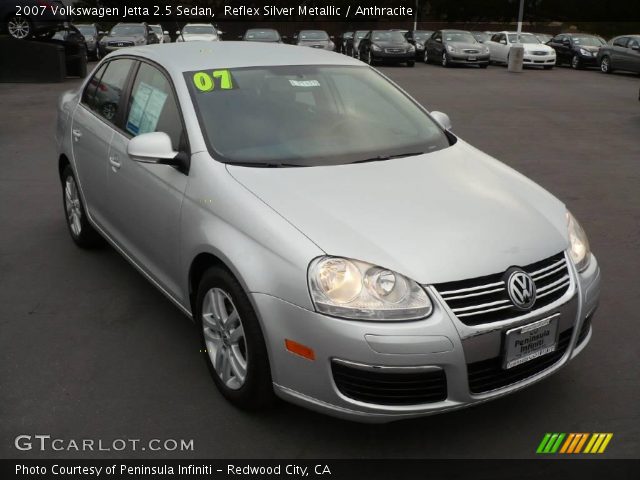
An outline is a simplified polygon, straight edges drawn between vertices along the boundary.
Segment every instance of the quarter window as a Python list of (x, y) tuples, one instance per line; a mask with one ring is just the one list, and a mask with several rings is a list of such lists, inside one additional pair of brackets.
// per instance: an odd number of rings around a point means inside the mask
[(146, 63), (141, 63), (133, 86), (129, 104), (129, 109), (125, 126), (126, 131), (134, 136), (145, 133), (156, 132), (165, 132), (171, 139), (174, 150), (184, 150), (183, 128), (176, 100), (170, 83), (164, 74), (156, 68)]
[(109, 62), (104, 73), (97, 84), (93, 101), (89, 106), (93, 110), (107, 121), (114, 122), (117, 114), (120, 107), (120, 103), (126, 81), (134, 61), (130, 59), (119, 59)]

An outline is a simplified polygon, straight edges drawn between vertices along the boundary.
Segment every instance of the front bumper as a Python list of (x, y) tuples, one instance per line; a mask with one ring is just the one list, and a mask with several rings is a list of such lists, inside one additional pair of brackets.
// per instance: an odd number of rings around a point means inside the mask
[(457, 53), (453, 54), (448, 52), (449, 59), (449, 63), (456, 64), (465, 64), (474, 65), (485, 64), (489, 64), (490, 58), (489, 53), (485, 54), (473, 54), (463, 53), (465, 54)]
[(587, 56), (580, 54), (578, 54), (578, 56), (583, 67), (597, 67), (599, 66), (597, 56)]
[(538, 65), (542, 66), (547, 65), (556, 65), (556, 55), (539, 55), (525, 54), (523, 58), (523, 63), (526, 65)]
[[(571, 265), (572, 283), (564, 296), (544, 309), (511, 320), (472, 327), (462, 324), (448, 308), (433, 288), (427, 288), (434, 303), (434, 313), (422, 321), (377, 323), (342, 320), (312, 312), (266, 294), (252, 293), (251, 298), (261, 320), (269, 354), (275, 392), (279, 396), (291, 402), (328, 414), (356, 421), (377, 423), (422, 416), (470, 406), (509, 394), (528, 386), (558, 371), (585, 347), (591, 336), (590, 321), (597, 306), (600, 287), (600, 271), (594, 256), (588, 270), (578, 275)], [(559, 330), (567, 340), (566, 349), (558, 353), (558, 360), (543, 370), (509, 385), (481, 393), (470, 392), (467, 363), (476, 362), (500, 356), (503, 333), (508, 329), (527, 324), (555, 313), (560, 315)], [(342, 393), (334, 380), (332, 362), (372, 372), (388, 371), (401, 372), (443, 371), (446, 376), (446, 390), (443, 398), (433, 402), (413, 405), (387, 405), (356, 400)], [(285, 338), (313, 348), (316, 360), (309, 360), (285, 350)]]
[(372, 56), (375, 61), (388, 62), (394, 62), (401, 63), (415, 60), (415, 51), (405, 52), (392, 53), (384, 51), (376, 51), (372, 50)]

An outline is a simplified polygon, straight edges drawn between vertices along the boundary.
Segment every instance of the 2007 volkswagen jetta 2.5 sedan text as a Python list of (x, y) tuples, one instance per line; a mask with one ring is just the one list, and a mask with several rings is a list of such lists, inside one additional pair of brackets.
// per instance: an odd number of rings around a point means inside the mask
[(425, 415), (476, 404), (514, 392), (557, 372), (582, 350), (591, 338), (591, 319), (599, 300), (600, 272), (582, 228), (559, 200), (520, 174), (454, 136), (447, 114), (427, 111), (382, 74), (355, 59), (320, 50), (249, 42), (189, 43), (123, 49), (103, 59), (79, 89), (63, 95), (59, 103), (57, 131), (58, 165), (70, 237), (81, 247), (92, 247), (105, 239), (199, 326), (206, 360), (219, 391), (232, 403), (251, 410), (269, 405), (276, 396), (333, 415), (367, 422), (382, 422)]

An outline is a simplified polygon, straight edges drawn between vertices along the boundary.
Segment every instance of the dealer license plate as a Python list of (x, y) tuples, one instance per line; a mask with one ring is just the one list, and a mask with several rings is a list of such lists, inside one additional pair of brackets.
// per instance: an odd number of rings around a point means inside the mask
[(477, 57), (475, 56), (468, 56), (468, 61), (476, 61), (477, 59)]
[(555, 351), (557, 347), (558, 327), (559, 314), (555, 315), (533, 323), (509, 330), (506, 333), (505, 343), (506, 347), (503, 368), (509, 369), (549, 353)]

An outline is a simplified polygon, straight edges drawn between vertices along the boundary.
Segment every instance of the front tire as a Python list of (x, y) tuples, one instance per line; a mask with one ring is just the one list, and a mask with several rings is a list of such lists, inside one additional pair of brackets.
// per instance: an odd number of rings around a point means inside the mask
[(423, 60), (425, 64), (428, 64), (430, 61), (428, 55), (427, 49), (425, 47), (424, 53)]
[(606, 55), (602, 57), (600, 64), (600, 68), (603, 73), (607, 73), (608, 74), (613, 72), (613, 70), (611, 67), (611, 61), (609, 56), (607, 55)]
[(578, 55), (574, 55), (571, 60), (571, 68), (576, 69), (574, 70), (582, 69), (582, 64)]
[(260, 324), (248, 298), (239, 283), (228, 270), (218, 267), (213, 267), (204, 274), (198, 288), (195, 315), (201, 331), (201, 343), (204, 357), (215, 384), (223, 396), (237, 407), (248, 410), (260, 410), (271, 405), (275, 399), (266, 347)]
[(73, 241), (80, 247), (85, 249), (98, 247), (105, 243), (102, 238), (89, 222), (86, 214), (86, 210), (81, 198), (77, 183), (71, 167), (68, 164), (62, 171), (63, 203), (68, 229)]
[(441, 63), (444, 68), (446, 68), (450, 67), (450, 65), (448, 57), (445, 51), (444, 53), (443, 51)]

